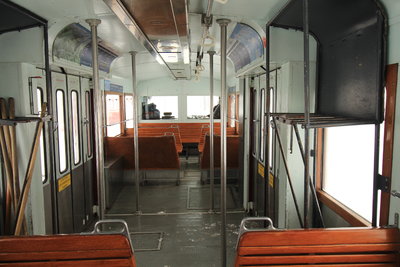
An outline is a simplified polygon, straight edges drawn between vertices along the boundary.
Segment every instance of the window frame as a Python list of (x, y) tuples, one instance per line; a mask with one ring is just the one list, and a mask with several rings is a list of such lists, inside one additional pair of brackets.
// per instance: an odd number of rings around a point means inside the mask
[(259, 108), (260, 106), (259, 113), (259, 132), (258, 145), (259, 149), (258, 153), (259, 161), (264, 164), (265, 164), (265, 156), (266, 136), (266, 128), (265, 130), (266, 124), (266, 115), (265, 117), (266, 109), (266, 92), (265, 88), (261, 88), (260, 91), (260, 95)]
[[(42, 184), (46, 184), (48, 181), (47, 165), (46, 156), (47, 152), (45, 138), (44, 133), (44, 129), (45, 125), (43, 125), (43, 128), (41, 133), (40, 142), (40, 151), (41, 169), (42, 167), (44, 168), (41, 172)], [(36, 103), (38, 104), (38, 111), (41, 110), (41, 107), (44, 102), (44, 91), (42, 87), (38, 86), (36, 87), (37, 99), (38, 101), (39, 97), (38, 92), (40, 92), (40, 103)]]
[[(64, 173), (68, 172), (69, 167), (68, 152), (68, 135), (67, 126), (66, 99), (66, 95), (64, 90), (62, 89), (56, 89), (56, 94), (55, 92), (56, 98), (56, 102), (57, 122), (57, 140), (58, 148), (57, 146), (58, 154), (58, 168), (57, 172), (60, 174), (64, 174)], [(64, 119), (64, 131), (65, 159), (65, 169), (61, 170), (61, 164), (60, 141), (59, 134), (60, 136), (59, 129), (59, 109), (57, 95), (58, 97), (58, 92), (62, 92), (63, 104), (63, 114), (62, 112)]]
[[(124, 94), (119, 92), (107, 91), (105, 91), (104, 96), (104, 111), (106, 123), (105, 136), (108, 137), (108, 128), (109, 126), (113, 126), (119, 124), (120, 126), (120, 134), (119, 134), (115, 136), (120, 136), (124, 134), (125, 127), (124, 126), (125, 124), (123, 120), (124, 116)], [(109, 125), (107, 123), (107, 95), (117, 95), (119, 98), (119, 104), (120, 102), (119, 109), (119, 123), (117, 123)]]
[[(82, 161), (81, 149), (80, 126), (80, 114), (79, 109), (80, 105), (79, 96), (79, 92), (74, 89), (70, 91), (71, 105), (71, 120), (70, 118), (71, 123), (72, 147), (72, 151), (73, 159), (72, 161), (74, 166), (78, 166)], [(79, 159), (76, 163), (75, 160), (75, 147), (74, 145), (75, 141), (74, 130), (74, 118), (73, 114), (74, 110), (72, 98), (72, 96), (75, 92), (76, 96), (76, 105), (77, 119), (76, 123), (78, 136), (78, 151)]]

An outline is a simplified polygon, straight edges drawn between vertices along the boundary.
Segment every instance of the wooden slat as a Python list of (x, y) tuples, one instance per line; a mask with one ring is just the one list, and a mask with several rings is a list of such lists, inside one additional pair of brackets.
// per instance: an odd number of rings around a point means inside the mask
[(127, 259), (104, 259), (102, 260), (86, 260), (66, 261), (48, 262), (44, 261), (40, 262), (30, 262), (8, 263), (0, 263), (0, 266), (9, 266), (30, 267), (60, 267), (58, 266), (65, 267), (69, 266), (74, 267), (94, 267), (98, 266), (113, 267), (135, 267), (131, 260)]
[(291, 254), (300, 253), (298, 254), (317, 253), (341, 253), (372, 252), (393, 251), (391, 252), (400, 251), (400, 244), (394, 244), (358, 244), (324, 245), (300, 246), (277, 246), (255, 247), (240, 247), (238, 251), (238, 255), (242, 256), (255, 255), (272, 255)]
[[(373, 263), (365, 263), (367, 264), (360, 263), (350, 264), (352, 263), (348, 264), (340, 264), (339, 267), (398, 267), (397, 264), (389, 263), (377, 263), (379, 264)], [(268, 267), (289, 267), (287, 266), (294, 267), (292, 266), (301, 267), (321, 267), (321, 265), (319, 264), (297, 264), (283, 265), (279, 264), (281, 265), (268, 265)], [(324, 264), (323, 267), (338, 267), (338, 265), (336, 264)], [(240, 267), (260, 267), (260, 265), (240, 265)], [(261, 266), (265, 266), (267, 265), (263, 265)]]
[(299, 263), (304, 264), (308, 263), (317, 264), (321, 264), (328, 263), (332, 264), (351, 263), (395, 263), (397, 259), (397, 256), (392, 254), (350, 254), (352, 255), (344, 254), (340, 254), (338, 255), (294, 255), (272, 256), (265, 256), (243, 257), (239, 257), (239, 265), (254, 265), (277, 264), (297, 264)]

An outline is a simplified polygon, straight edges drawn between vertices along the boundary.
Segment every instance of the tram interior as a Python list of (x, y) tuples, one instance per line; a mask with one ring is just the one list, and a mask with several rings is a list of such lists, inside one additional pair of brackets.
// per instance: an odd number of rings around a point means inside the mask
[[(398, 160), (400, 156), (397, 97), (400, 30), (400, 3), (396, 0), (355, 0), (349, 1), (283, 0), (90, 0), (52, 1), (0, 0), (0, 143), (1, 151), (0, 178), (0, 254), (7, 250), (1, 241), (12, 235), (31, 236), (89, 233), (99, 219), (124, 220), (127, 224), (137, 266), (156, 267), (251, 266), (237, 264), (238, 239), (243, 233), (240, 225), (243, 218), (270, 218), (276, 229), (379, 227), (398, 228), (400, 185)], [(265, 220), (248, 224), (254, 228), (266, 228)], [(105, 230), (119, 232), (119, 228), (111, 224)]]

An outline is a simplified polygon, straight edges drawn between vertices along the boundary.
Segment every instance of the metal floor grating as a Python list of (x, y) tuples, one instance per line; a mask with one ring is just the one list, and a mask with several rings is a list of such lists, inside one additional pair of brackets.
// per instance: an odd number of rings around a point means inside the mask
[(130, 232), (131, 239), (132, 241), (132, 245), (134, 249), (135, 252), (156, 251), (160, 251), (161, 249), (164, 236), (164, 232)]

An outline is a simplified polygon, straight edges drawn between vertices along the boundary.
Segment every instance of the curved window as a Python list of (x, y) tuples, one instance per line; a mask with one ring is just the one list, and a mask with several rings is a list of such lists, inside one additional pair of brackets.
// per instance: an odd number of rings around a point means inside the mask
[(80, 145), (79, 124), (79, 111), (78, 106), (79, 108), (78, 92), (74, 90), (74, 91), (71, 92), (71, 113), (72, 119), (71, 123), (72, 127), (72, 136), (73, 146), (74, 164), (76, 165), (80, 163)]
[(57, 118), (58, 126), (57, 128), (58, 136), (59, 168), (59, 172), (62, 173), (66, 171), (67, 169), (67, 146), (66, 141), (67, 143), (66, 135), (65, 112), (65, 96), (63, 91), (59, 89), (59, 90), (56, 91), (56, 100)]

